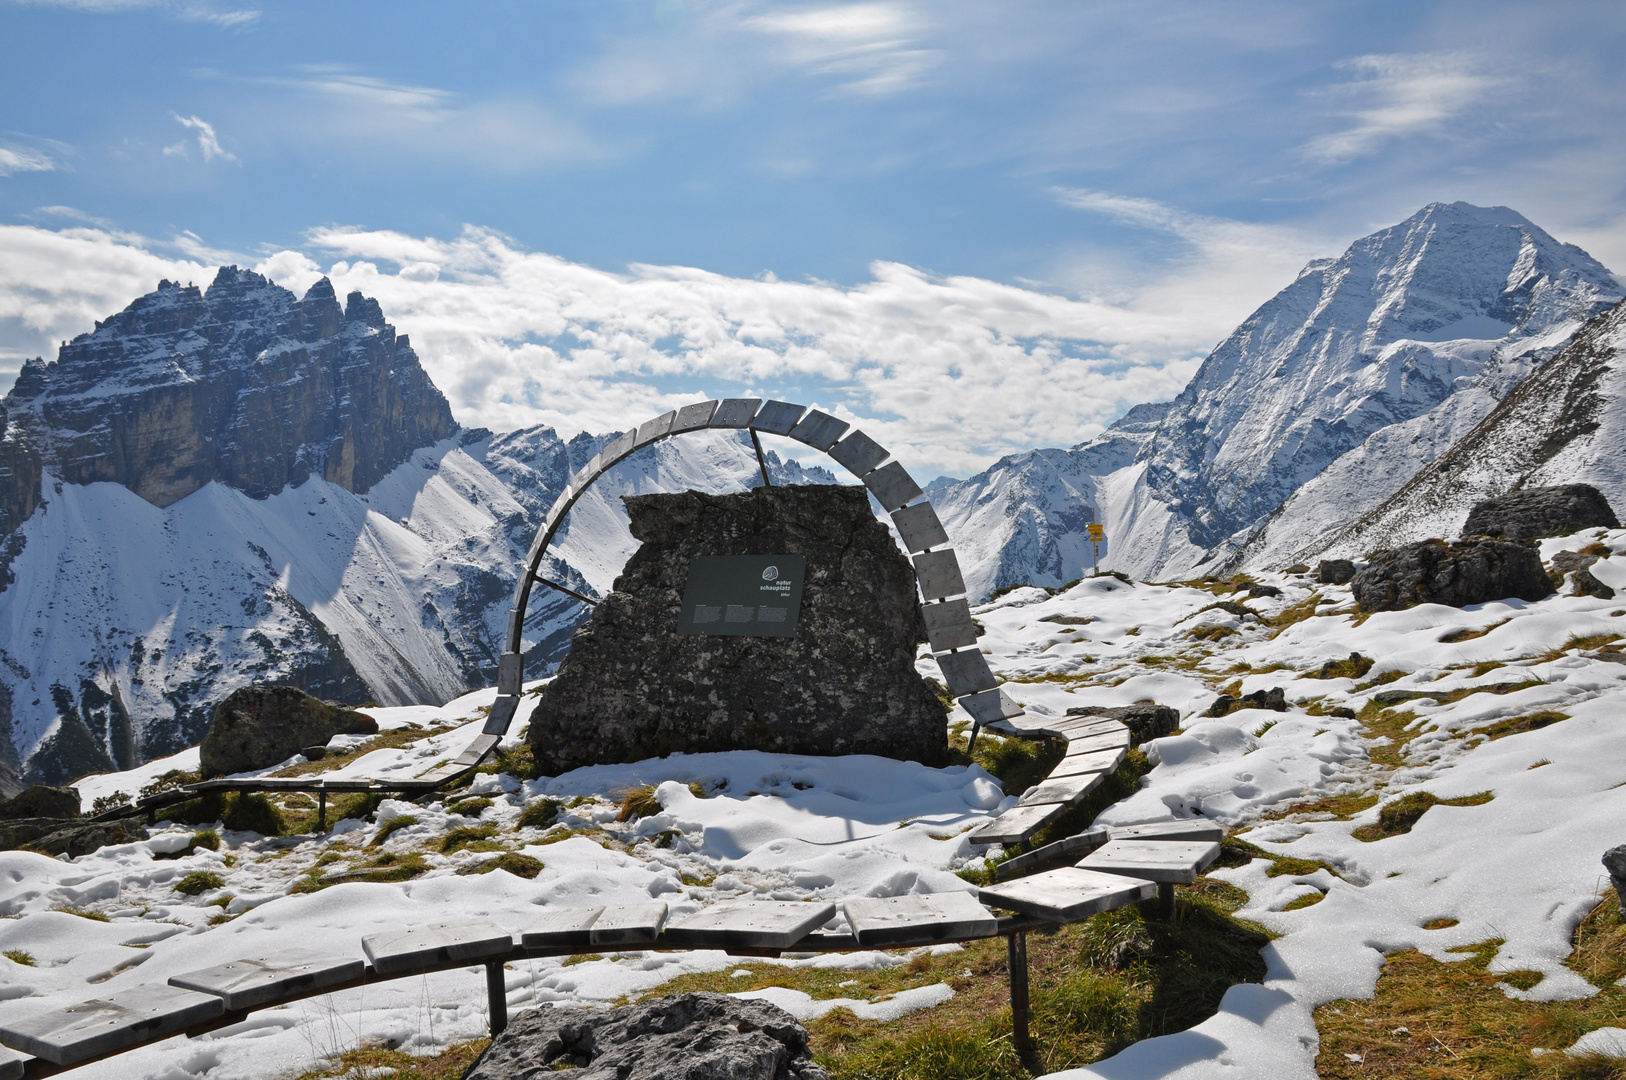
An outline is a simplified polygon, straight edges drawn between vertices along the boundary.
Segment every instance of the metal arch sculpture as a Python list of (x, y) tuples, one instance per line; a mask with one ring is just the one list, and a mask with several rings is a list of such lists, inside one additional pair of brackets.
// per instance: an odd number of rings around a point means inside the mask
[(597, 602), (540, 575), (541, 563), (559, 527), (577, 500), (605, 472), (639, 449), (674, 435), (707, 429), (748, 431), (752, 439), (765, 485), (771, 484), (758, 433), (785, 436), (824, 452), (858, 478), (890, 516), (914, 564), (929, 644), (950, 692), (973, 718), (973, 741), (979, 728), (1023, 714), (1002, 692), (977, 644), (980, 634), (971, 616), (961, 569), (942, 524), (922, 489), (882, 446), (833, 415), (793, 403), (749, 398), (700, 401), (661, 415), (616, 437), (574, 474), (549, 511), (526, 558), (509, 615), (506, 646), (498, 665), (498, 694), (482, 733), (455, 759), (425, 775), (421, 781), (439, 783), (474, 768), (496, 747), (518, 710), (523, 679), (523, 621), (533, 585), (540, 583), (590, 605)]

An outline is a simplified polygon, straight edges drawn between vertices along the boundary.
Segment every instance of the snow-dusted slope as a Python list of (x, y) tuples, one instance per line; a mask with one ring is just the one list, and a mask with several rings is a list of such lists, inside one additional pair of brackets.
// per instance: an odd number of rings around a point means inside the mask
[[(11, 566), (17, 580), (0, 596), (0, 678), (11, 687), (11, 744), (42, 779), (58, 780), (110, 762), (123, 767), (197, 742), (214, 704), (247, 682), (291, 682), (322, 696), (397, 705), (441, 702), (492, 680), (518, 567), (539, 522), (569, 476), (605, 439), (583, 436), (566, 446), (550, 429), (538, 428), (499, 436), (476, 430), (417, 451), (363, 496), (317, 477), (259, 500), (217, 481), (165, 508), (153, 506), (122, 485), (46, 483), (44, 505), (22, 528), (23, 550)], [(605, 592), (632, 547), (618, 496), (655, 490), (733, 490), (759, 481), (754, 455), (740, 434), (699, 433), (646, 449), (608, 475), (577, 505), (555, 550), (565, 563), (552, 571), (578, 588)], [(525, 641), (535, 674), (563, 652), (582, 607), (545, 588), (534, 593)], [(771, 460), (780, 482), (821, 482), (832, 477)]]
[(1306, 550), (1309, 555), (1358, 556), (1372, 550), (1424, 538), (1456, 536), (1474, 502), (1512, 489), (1582, 482), (1596, 485), (1616, 508), (1626, 507), (1626, 382), (1620, 350), (1626, 346), (1626, 305), (1625, 301), (1592, 320), (1561, 353), (1516, 388), (1476, 427), (1377, 509)]

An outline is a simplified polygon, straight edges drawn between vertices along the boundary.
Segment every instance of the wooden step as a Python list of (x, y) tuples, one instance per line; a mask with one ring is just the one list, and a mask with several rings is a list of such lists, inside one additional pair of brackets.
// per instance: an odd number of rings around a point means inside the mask
[(786, 949), (825, 923), (835, 914), (835, 903), (734, 899), (711, 905), (667, 927), (660, 944), (679, 948), (744, 949)]
[(485, 918), (463, 921), (436, 923), (367, 936), (361, 940), (364, 952), (380, 975), (410, 972), (453, 961), (475, 962), (508, 953), (513, 947), (512, 936)]
[(1028, 839), (1069, 808), (1063, 803), (1011, 807), (998, 817), (974, 830), (967, 838), (970, 844), (976, 845), (1016, 843)]
[(160, 984), (139, 986), (106, 997), (0, 1024), (0, 1043), (56, 1065), (70, 1065), (162, 1039), (191, 1026), (223, 1015), (224, 1005), (220, 997)]
[(1220, 844), (1209, 841), (1148, 840), (1124, 840), (1114, 839), (1077, 863), (1081, 868), (1170, 884), (1189, 884), (1195, 881), (1199, 872), (1219, 856)]
[(954, 938), (990, 937), (998, 934), (998, 920), (968, 892), (953, 892), (880, 898), (864, 897), (848, 899), (841, 906), (859, 944), (873, 949), (922, 944)]
[(980, 898), (984, 903), (1031, 915), (1063, 922), (1073, 922), (1106, 911), (1151, 898), (1157, 894), (1157, 885), (1150, 881), (1074, 867), (1063, 867), (981, 889)]
[(227, 1011), (236, 1011), (269, 1005), (290, 997), (306, 996), (308, 991), (353, 980), (362, 977), (366, 964), (359, 958), (335, 956), (297, 949), (269, 953), (171, 977), (169, 985), (220, 997)]

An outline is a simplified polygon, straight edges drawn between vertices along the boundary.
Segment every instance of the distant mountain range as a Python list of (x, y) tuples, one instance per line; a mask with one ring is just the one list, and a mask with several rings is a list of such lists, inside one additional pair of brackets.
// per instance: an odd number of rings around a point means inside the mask
[[(226, 266), (206, 291), (169, 282), (64, 346), (55, 362), (30, 361), (0, 408), (0, 729), (0, 765), (45, 782), (140, 762), (197, 742), (217, 701), (247, 682), (285, 682), (348, 704), (439, 702), (493, 680), (518, 562), (567, 477), (617, 432), (563, 439), (545, 426), (503, 434), (460, 429), (410, 347), (373, 300), (353, 292), (342, 306), (325, 278), (300, 297), (254, 273)], [(1626, 438), (1615, 358), (1626, 332), (1621, 286), (1601, 264), (1507, 209), (1437, 203), (1307, 269), (1219, 345), (1175, 401), (1137, 406), (1092, 442), (1010, 456), (968, 480), (932, 484), (931, 495), (959, 552), (974, 599), (1011, 584), (1063, 585), (1091, 566), (1090, 521), (1106, 526), (1103, 565), (1143, 579), (1177, 578), (1368, 551), (1404, 539), (1455, 533), (1472, 500), (1522, 484), (1588, 479), (1626, 509)], [(748, 440), (712, 432), (646, 447), (595, 487), (568, 518), (551, 573), (581, 591), (606, 592), (633, 545), (618, 496), (654, 490), (734, 490), (761, 482)], [(536, 593), (526, 628), (530, 672), (562, 656), (583, 606), (547, 589)], [(775, 483), (834, 482), (834, 475), (769, 456)]]

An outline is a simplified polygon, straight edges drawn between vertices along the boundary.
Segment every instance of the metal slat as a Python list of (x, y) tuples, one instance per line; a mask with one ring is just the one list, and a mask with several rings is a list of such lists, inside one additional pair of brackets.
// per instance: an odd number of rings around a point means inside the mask
[(904, 543), (906, 550), (912, 553), (947, 545), (948, 537), (938, 515), (930, 502), (923, 502), (914, 505), (906, 506), (892, 512), (891, 517)]
[(761, 399), (750, 398), (725, 399), (720, 402), (708, 425), (712, 428), (745, 428), (749, 426), (761, 403)]
[(714, 399), (683, 406), (678, 410), (671, 428), (671, 434), (677, 434), (707, 427), (719, 403)]
[(788, 436), (822, 451), (828, 451), (851, 425), (817, 409), (809, 411), (795, 426)]
[(861, 431), (853, 431), (829, 449), (828, 454), (857, 477), (863, 478), (889, 456), (889, 452)]
[(900, 463), (894, 461), (863, 475), (864, 484), (880, 503), (883, 509), (890, 512), (924, 495), (922, 490)]
[(935, 658), (948, 686), (951, 695), (958, 698), (995, 688), (998, 683), (981, 651), (973, 648), (949, 653), (937, 654)]
[(913, 556), (912, 560), (923, 599), (929, 601), (963, 595), (967, 590), (953, 549), (942, 549)]
[(806, 411), (806, 406), (775, 400), (770, 400), (764, 404), (749, 425), (753, 430), (785, 436), (789, 435)]
[(974, 646), (979, 638), (979, 632), (971, 617), (968, 601), (961, 599), (923, 605), (921, 609), (927, 632), (929, 644), (933, 652), (943, 652)]

